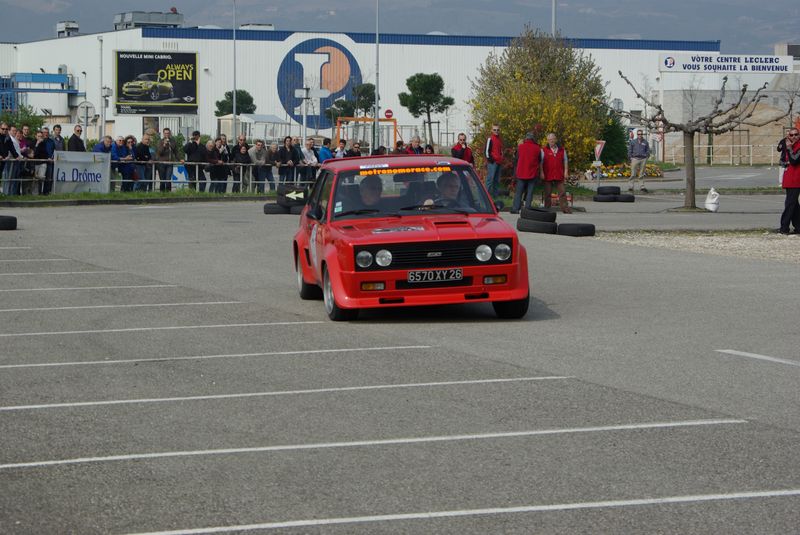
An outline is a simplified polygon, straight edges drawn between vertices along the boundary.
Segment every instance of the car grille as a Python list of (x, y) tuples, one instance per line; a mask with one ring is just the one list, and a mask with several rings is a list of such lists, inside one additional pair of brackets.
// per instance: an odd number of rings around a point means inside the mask
[(475, 255), (475, 251), (478, 245), (485, 244), (493, 248), (500, 243), (506, 243), (511, 246), (513, 241), (509, 238), (508, 240), (476, 240), (446, 241), (381, 245), (355, 248), (355, 254), (363, 250), (369, 251), (373, 254), (382, 249), (388, 249), (392, 254), (392, 262), (388, 267), (383, 268), (374, 263), (369, 268), (362, 268), (356, 265), (356, 271), (373, 271), (399, 269), (419, 269), (443, 267), (456, 267), (460, 266), (502, 264), (510, 263), (512, 259), (501, 262), (493, 258), (487, 262), (480, 262)]

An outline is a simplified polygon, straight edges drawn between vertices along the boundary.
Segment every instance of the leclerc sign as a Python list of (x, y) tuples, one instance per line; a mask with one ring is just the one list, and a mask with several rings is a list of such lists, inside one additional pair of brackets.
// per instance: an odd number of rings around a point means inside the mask
[(728, 73), (746, 73), (769, 74), (793, 73), (793, 56), (765, 56), (743, 55), (715, 55), (693, 54), (661, 54), (659, 70), (665, 72)]

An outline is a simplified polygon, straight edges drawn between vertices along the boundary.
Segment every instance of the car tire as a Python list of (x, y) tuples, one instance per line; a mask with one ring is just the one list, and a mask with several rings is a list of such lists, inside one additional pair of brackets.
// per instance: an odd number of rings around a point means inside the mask
[(336, 302), (329, 273), (326, 266), (323, 270), (323, 299), (326, 312), (332, 321), (351, 321), (357, 318), (359, 311), (358, 309), (343, 309), (338, 306)]
[(517, 221), (516, 227), (518, 231), (527, 232), (551, 234), (556, 234), (557, 230), (557, 224), (554, 222), (550, 222), (538, 221), (520, 218)]
[(169, 91), (168, 96), (169, 99), (173, 99), (175, 94), (174, 92), (174, 88), (172, 86)]
[(586, 223), (566, 223), (558, 225), (557, 234), (567, 236), (579, 237), (588, 236), (595, 236), (595, 225)]
[(492, 305), (497, 316), (502, 319), (519, 319), (525, 316), (529, 307), (530, 296), (529, 294), (524, 298), (519, 300), (507, 301), (500, 301), (492, 302)]
[(17, 218), (13, 216), (6, 216), (2, 215), (0, 218), (0, 230), (17, 230)]
[(556, 222), (556, 213), (546, 209), (540, 208), (521, 208), (520, 217), (524, 219), (537, 221), (550, 222)]
[(621, 188), (618, 186), (598, 186), (597, 191), (597, 195), (619, 195), (621, 192)]
[(593, 198), (592, 198), (594, 202), (616, 202), (617, 200), (617, 195), (613, 194), (597, 194), (599, 195), (594, 195)]
[(265, 214), (269, 215), (278, 214), (289, 214), (289, 209), (284, 206), (272, 203), (265, 203), (263, 209)]
[(616, 195), (616, 201), (619, 202), (624, 202), (631, 203), (635, 202), (635, 196), (632, 194), (618, 194), (620, 195)]
[(296, 275), (299, 294), (302, 300), (318, 300), (323, 298), (323, 291), (318, 285), (306, 283), (303, 277), (303, 273), (301, 265), (300, 266), (302, 252), (298, 251), (295, 262)]
[(149, 95), (151, 100), (155, 101), (159, 100), (160, 95), (157, 87), (153, 87), (155, 88), (152, 88)]
[(305, 205), (294, 205), (289, 208), (289, 213), (293, 215), (300, 215), (305, 207)]

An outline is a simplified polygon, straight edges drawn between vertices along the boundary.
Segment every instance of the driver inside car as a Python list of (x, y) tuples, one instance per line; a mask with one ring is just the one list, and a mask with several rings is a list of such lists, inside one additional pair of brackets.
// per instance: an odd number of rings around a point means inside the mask
[(451, 172), (445, 172), (437, 180), (438, 197), (433, 200), (434, 205), (439, 205), (447, 207), (459, 206), (461, 203), (459, 199), (460, 187), (460, 180), (456, 174)]
[(382, 181), (380, 177), (376, 175), (372, 175), (364, 178), (359, 185), (359, 192), (361, 208), (377, 208), (380, 203), (382, 192)]

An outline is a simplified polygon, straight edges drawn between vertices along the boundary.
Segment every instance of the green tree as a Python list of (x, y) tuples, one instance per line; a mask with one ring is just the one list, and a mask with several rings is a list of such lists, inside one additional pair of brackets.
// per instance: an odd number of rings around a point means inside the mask
[(406, 83), (409, 93), (403, 92), (398, 95), (400, 104), (408, 109), (416, 119), (425, 113), (427, 118), (428, 130), (428, 142), (432, 144), (433, 140), (431, 118), (431, 113), (443, 113), (454, 104), (454, 98), (443, 95), (444, 82), (441, 76), (436, 73), (430, 74), (418, 73), (406, 79)]
[(22, 104), (17, 107), (16, 111), (3, 111), (0, 115), (0, 122), (4, 122), (19, 127), (26, 125), (30, 126), (32, 132), (39, 130), (45, 122), (45, 117), (35, 114), (35, 111), (33, 107)]
[[(246, 114), (253, 113), (257, 110), (252, 96), (248, 91), (241, 89), (236, 89), (237, 109), (237, 116), (244, 113)], [(215, 116), (219, 117), (233, 113), (233, 91), (227, 91), (224, 95), (224, 99), (216, 102), (215, 104), (217, 109), (215, 112)]]
[(355, 106), (355, 113), (362, 111), (364, 116), (370, 116), (374, 113), (375, 95), (375, 88), (374, 84), (368, 83), (364, 83), (353, 87), (353, 94)]
[(342, 99), (337, 99), (331, 107), (325, 110), (325, 115), (330, 119), (332, 123), (335, 123), (339, 117), (351, 117), (355, 116), (355, 109), (356, 103), (353, 101)]
[(628, 135), (627, 128), (621, 123), (619, 115), (611, 111), (603, 128), (600, 138), (606, 141), (602, 154), (601, 159), (606, 165), (612, 165), (627, 162)]
[(478, 77), (473, 81), (472, 118), (476, 131), (473, 150), (478, 164), (482, 163), (482, 147), (490, 133), (491, 124), (496, 123), (501, 126), (510, 157), (518, 140), (522, 139), (527, 131), (539, 130), (544, 134), (554, 132), (570, 154), (570, 170), (579, 171), (587, 166), (597, 138), (607, 119), (606, 110), (602, 103), (605, 99), (604, 83), (592, 59), (577, 52), (563, 39), (527, 27), (501, 54), (491, 54), (480, 68)]

